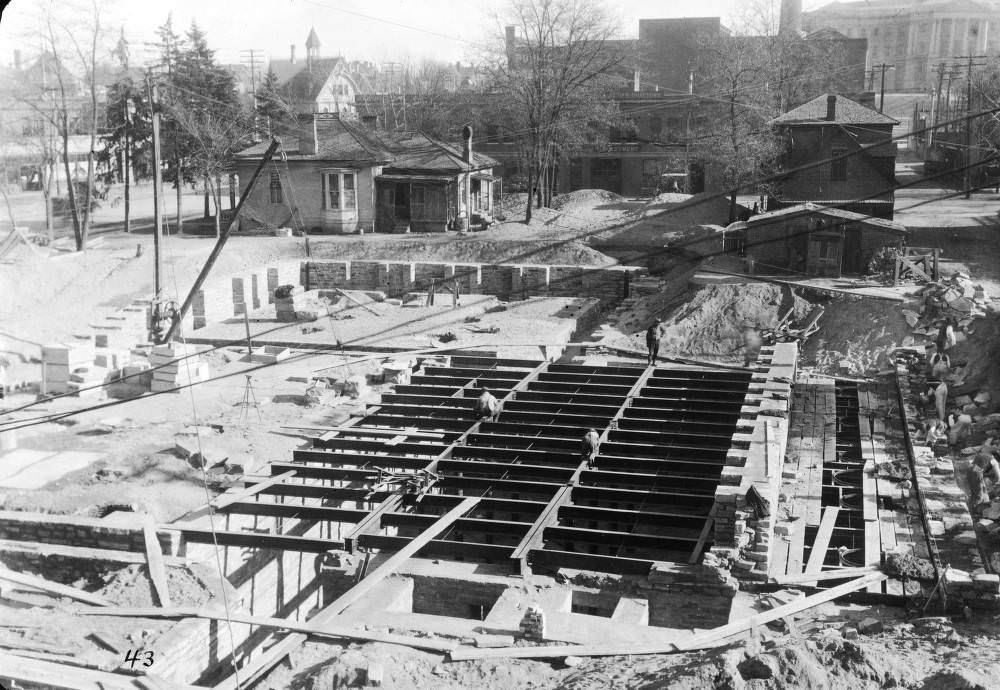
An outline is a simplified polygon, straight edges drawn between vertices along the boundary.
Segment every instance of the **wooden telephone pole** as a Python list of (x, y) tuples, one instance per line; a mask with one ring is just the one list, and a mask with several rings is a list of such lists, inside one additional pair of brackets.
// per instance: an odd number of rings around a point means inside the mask
[(965, 131), (964, 143), (965, 149), (963, 172), (963, 180), (964, 198), (968, 200), (971, 196), (971, 180), (972, 148), (971, 129), (972, 125), (971, 110), (972, 84), (972, 67), (982, 66), (986, 63), (976, 63), (975, 60), (988, 58), (988, 55), (968, 55), (966, 56), (956, 56), (955, 59), (962, 60), (967, 60), (967, 77)]
[(884, 108), (885, 84), (885, 74), (887, 69), (895, 69), (894, 64), (888, 64), (883, 62), (878, 65), (873, 65), (872, 71), (872, 75), (874, 78), (874, 73), (876, 69), (880, 69), (881, 73), (880, 96), (880, 100), (878, 112), (883, 114)]
[(150, 103), (152, 127), (154, 184), (153, 190), (154, 208), (154, 292), (151, 317), (152, 332), (154, 342), (159, 342), (157, 337), (160, 330), (162, 290), (161, 281), (161, 260), (160, 243), (162, 231), (162, 180), (160, 134), (160, 118), (157, 88), (150, 75), (147, 75), (147, 87)]

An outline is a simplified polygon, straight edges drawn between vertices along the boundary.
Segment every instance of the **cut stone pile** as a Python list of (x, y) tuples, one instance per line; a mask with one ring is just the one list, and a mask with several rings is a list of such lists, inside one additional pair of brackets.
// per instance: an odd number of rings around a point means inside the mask
[(153, 372), (150, 391), (155, 392), (169, 391), (178, 387), (208, 380), (210, 374), (208, 364), (197, 356), (198, 350), (193, 346), (177, 343), (172, 343), (154, 347), (149, 359)]
[(962, 272), (957, 272), (946, 279), (925, 284), (917, 293), (920, 303), (917, 310), (903, 309), (902, 313), (912, 331), (912, 336), (903, 339), (902, 346), (907, 347), (923, 341), (931, 344), (935, 341), (940, 327), (947, 318), (957, 320), (956, 339), (960, 342), (964, 340), (964, 336), (975, 332), (974, 320), (985, 316), (990, 311), (995, 309), (986, 295), (982, 285), (973, 284), (968, 275)]

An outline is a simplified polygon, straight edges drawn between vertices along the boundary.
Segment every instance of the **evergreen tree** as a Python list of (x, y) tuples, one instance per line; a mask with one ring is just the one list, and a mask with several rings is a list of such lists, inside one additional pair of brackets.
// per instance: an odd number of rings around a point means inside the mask
[[(217, 233), (220, 207), (220, 179), (234, 153), (249, 144), (252, 127), (252, 113), (245, 112), (237, 94), (235, 77), (226, 69), (216, 63), (214, 51), (209, 47), (205, 33), (193, 22), (172, 68), (169, 89), (171, 93), (168, 114), (175, 140), (172, 146), (173, 161), (168, 162), (168, 172), (176, 185), (201, 180), (205, 182), (207, 210), (210, 189), (215, 203)], [(178, 189), (178, 207), (180, 207), (180, 193)]]
[(124, 163), (124, 152), (127, 141), (130, 166), (136, 178), (145, 178), (152, 174), (151, 147), (151, 119), (146, 86), (137, 73), (130, 65), (128, 43), (123, 32), (113, 53), (120, 64), (116, 80), (108, 87), (106, 107), (107, 132), (101, 136), (105, 145), (98, 153), (99, 161), (119, 170), (119, 178), (124, 179), (125, 171), (120, 168)]
[(271, 136), (281, 133), (294, 123), (294, 114), (291, 108), (281, 95), (277, 75), (269, 68), (264, 80), (257, 92), (257, 103), (256, 112), (260, 121), (261, 129), (265, 130)]

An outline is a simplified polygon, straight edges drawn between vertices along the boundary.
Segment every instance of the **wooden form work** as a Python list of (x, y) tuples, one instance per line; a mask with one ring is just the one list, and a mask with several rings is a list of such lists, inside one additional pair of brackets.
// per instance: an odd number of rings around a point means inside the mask
[(574, 656), (615, 656), (670, 653), (696, 650), (713, 646), (720, 641), (775, 620), (796, 614), (813, 607), (867, 587), (870, 583), (883, 581), (888, 577), (877, 570), (843, 584), (793, 602), (693, 636), (684, 641), (674, 644), (662, 644), (644, 645), (640, 644), (612, 645), (514, 647), (494, 649), (461, 648), (449, 653), (453, 661), (489, 658), (544, 658)]

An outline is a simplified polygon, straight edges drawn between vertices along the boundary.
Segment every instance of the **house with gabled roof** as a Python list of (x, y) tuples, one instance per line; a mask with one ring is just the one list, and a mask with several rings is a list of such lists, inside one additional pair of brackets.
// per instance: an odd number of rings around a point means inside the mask
[(772, 120), (768, 123), (778, 130), (786, 140), (786, 152), (781, 161), (782, 174), (777, 181), (776, 203), (778, 207), (791, 206), (806, 202), (814, 202), (880, 218), (892, 219), (896, 181), (894, 174), (897, 147), (892, 137), (892, 130), (898, 121), (843, 95), (824, 94)]
[[(278, 137), (282, 147), (265, 169), (248, 198), (240, 222), (240, 231), (284, 227), (308, 233), (395, 232), (441, 232), (492, 218), (495, 159), (472, 151), (471, 129), (459, 147), (418, 132), (372, 134), (334, 113), (300, 115), (298, 129), (294, 135)], [(250, 180), (270, 143), (263, 141), (236, 154), (235, 167), (242, 183)]]

